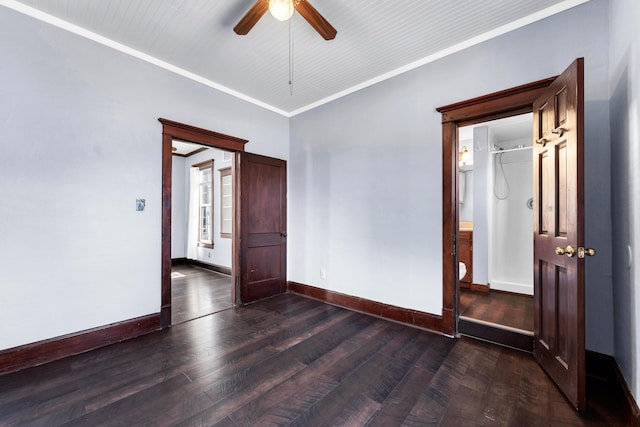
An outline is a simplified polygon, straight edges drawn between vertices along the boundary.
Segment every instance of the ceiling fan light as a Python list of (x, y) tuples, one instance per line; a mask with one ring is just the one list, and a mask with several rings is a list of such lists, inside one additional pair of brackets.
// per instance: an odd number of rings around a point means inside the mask
[(269, 0), (269, 10), (273, 17), (280, 21), (284, 21), (288, 20), (292, 16), (294, 9), (293, 0)]

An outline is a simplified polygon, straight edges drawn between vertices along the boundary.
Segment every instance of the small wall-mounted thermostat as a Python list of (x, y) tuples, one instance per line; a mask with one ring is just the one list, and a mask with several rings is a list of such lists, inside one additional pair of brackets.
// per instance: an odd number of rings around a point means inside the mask
[(136, 199), (136, 211), (143, 211), (145, 207), (145, 199)]

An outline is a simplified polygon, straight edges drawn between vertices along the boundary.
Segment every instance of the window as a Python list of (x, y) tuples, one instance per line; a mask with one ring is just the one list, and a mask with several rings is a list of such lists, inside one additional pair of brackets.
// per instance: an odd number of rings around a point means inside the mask
[(220, 174), (220, 193), (221, 197), (220, 206), (221, 207), (220, 212), (221, 223), (220, 227), (220, 236), (223, 238), (232, 238), (233, 215), (232, 202), (233, 197), (232, 188), (232, 177), (231, 168), (227, 167), (219, 170)]
[(198, 231), (198, 246), (213, 249), (213, 164), (212, 160), (193, 165), (199, 169), (199, 214), (198, 222), (199, 226)]

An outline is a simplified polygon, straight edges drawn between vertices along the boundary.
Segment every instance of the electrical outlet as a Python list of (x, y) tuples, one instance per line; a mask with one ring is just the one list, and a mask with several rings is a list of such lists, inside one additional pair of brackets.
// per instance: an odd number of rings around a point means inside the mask
[(320, 278), (324, 280), (326, 279), (327, 275), (326, 269), (325, 268), (321, 268), (320, 271)]

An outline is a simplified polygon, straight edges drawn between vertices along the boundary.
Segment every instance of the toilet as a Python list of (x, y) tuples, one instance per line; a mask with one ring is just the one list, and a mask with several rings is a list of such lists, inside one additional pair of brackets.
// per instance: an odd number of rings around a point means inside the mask
[(459, 262), (459, 280), (462, 280), (465, 276), (467, 272), (467, 270), (466, 266), (463, 262)]

